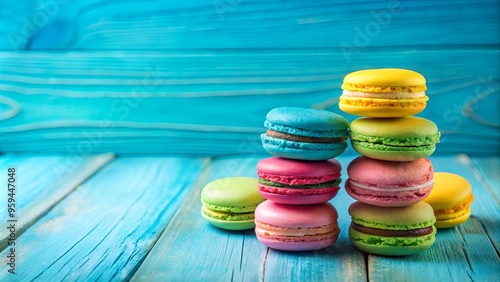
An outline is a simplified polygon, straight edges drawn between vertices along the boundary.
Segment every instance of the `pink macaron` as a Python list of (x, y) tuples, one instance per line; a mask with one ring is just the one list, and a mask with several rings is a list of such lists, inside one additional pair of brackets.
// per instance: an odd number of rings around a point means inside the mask
[(402, 162), (376, 160), (361, 156), (353, 160), (349, 165), (347, 169), (348, 175), (345, 185), (346, 192), (355, 199), (361, 202), (372, 205), (384, 207), (396, 207), (409, 206), (421, 201), (427, 197), (433, 188), (433, 167), (428, 159), (422, 158), (414, 161)]
[(338, 214), (335, 208), (329, 203), (324, 203), (312, 205), (293, 206), (275, 203), (269, 200), (263, 202), (256, 208), (255, 215), (255, 232), (258, 240), (267, 246), (274, 249), (292, 251), (301, 251), (322, 249), (331, 245), (336, 241), (340, 232), (338, 225)]
[(336, 160), (332, 159), (325, 161), (307, 161), (287, 159), (276, 157), (272, 157), (261, 160), (257, 166), (259, 181), (259, 191), (262, 196), (277, 203), (296, 205), (313, 204), (323, 203), (335, 197), (340, 188), (341, 164)]

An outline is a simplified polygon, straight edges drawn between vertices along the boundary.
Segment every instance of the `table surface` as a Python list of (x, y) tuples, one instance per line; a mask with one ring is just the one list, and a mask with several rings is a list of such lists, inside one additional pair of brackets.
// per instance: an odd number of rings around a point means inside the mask
[[(0, 281), (276, 281), (498, 281), (500, 274), (499, 250), (500, 246), (500, 162), (498, 157), (479, 158), (466, 155), (434, 156), (430, 158), (436, 171), (448, 171), (462, 175), (472, 183), (475, 199), (470, 220), (460, 226), (438, 231), (436, 242), (432, 248), (420, 254), (404, 257), (388, 257), (365, 254), (352, 246), (346, 234), (350, 220), (347, 209), (352, 200), (342, 189), (331, 202), (338, 210), (341, 233), (337, 242), (324, 250), (305, 252), (286, 252), (269, 249), (257, 240), (253, 231), (227, 231), (218, 229), (206, 223), (200, 215), (200, 190), (208, 182), (214, 179), (232, 176), (256, 176), (256, 164), (262, 155), (234, 156), (211, 158), (192, 158), (165, 156), (120, 156), (105, 154), (78, 157), (74, 155), (30, 155), (7, 154), (0, 156), (1, 182), (7, 183), (7, 168), (15, 167), (16, 201), (15, 275), (9, 273), (8, 259), (12, 246), (7, 246), (10, 234), (8, 228), (1, 228)], [(7, 191), (1, 195), (0, 221), (7, 226)], [(339, 160), (345, 169), (355, 155), (342, 155)]]

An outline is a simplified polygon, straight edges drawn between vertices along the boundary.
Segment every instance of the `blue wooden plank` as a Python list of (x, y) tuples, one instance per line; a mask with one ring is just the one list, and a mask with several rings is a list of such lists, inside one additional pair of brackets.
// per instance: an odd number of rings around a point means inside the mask
[(492, 46), (500, 43), (498, 1), (490, 0), (473, 1), (469, 0), (453, 1), (452, 5), (447, 1), (374, 0), (366, 1), (323, 1), (291, 0), (287, 1), (231, 0), (206, 1), (202, 0), (184, 1), (108, 1), (92, 0), (78, 1), (56, 0), (41, 0), (34, 4), (28, 0), (18, 2), (2, 1), (2, 10), (6, 16), (0, 18), (0, 48), (13, 50), (40, 49), (116, 49), (122, 50), (236, 48), (341, 48), (358, 50), (369, 47), (402, 46), (412, 49), (417, 46), (448, 45), (461, 49), (469, 45)]
[[(23, 281), (37, 280), (42, 281), (120, 281), (129, 279), (162, 232), (184, 197), (196, 181), (206, 162), (202, 159), (178, 158), (120, 158), (107, 165), (57, 205), (22, 235), (16, 242), (18, 259), (16, 279)], [(6, 250), (0, 254), (0, 280), (4, 281), (12, 276), (7, 271)]]
[[(354, 281), (366, 280), (365, 264), (363, 254), (353, 248), (350, 244), (346, 235), (347, 227), (350, 221), (347, 215), (347, 207), (352, 201), (343, 190), (332, 202), (337, 208), (339, 213), (342, 232), (339, 242), (324, 250), (312, 252), (282, 252), (270, 250), (258, 242), (253, 230), (242, 232), (226, 231), (215, 228), (206, 223), (199, 213), (200, 208), (199, 193), (204, 184), (213, 179), (232, 176), (247, 176), (256, 177), (256, 164), (260, 158), (229, 157), (216, 159), (207, 173), (207, 177), (187, 196), (185, 201), (176, 215), (133, 278), (134, 281), (191, 281), (209, 280), (260, 281), (264, 280), (275, 281), (320, 281), (342, 279)], [(351, 158), (342, 156), (339, 161), (345, 163)]]
[(256, 164), (259, 158), (235, 157), (229, 158), (217, 158), (203, 176), (181, 205), (177, 213), (165, 230), (160, 238), (132, 279), (134, 281), (228, 281), (232, 280), (239, 281), (258, 281), (263, 271), (263, 263), (265, 259), (267, 248), (258, 242), (253, 231), (227, 231), (216, 228), (208, 224), (200, 215), (200, 191), (205, 184), (214, 179), (235, 176), (245, 176), (256, 177)]
[(479, 174), (477, 177), (481, 180), (483, 184), (489, 191), (495, 201), (500, 205), (500, 159), (497, 155), (497, 157), (485, 157), (481, 158), (475, 157), (471, 158), (472, 161)]
[(449, 157), (431, 157), (435, 171), (443, 171), (455, 173), (463, 176), (472, 184), (475, 200), (471, 206), (472, 216), (467, 222), (457, 227), (438, 231), (435, 245), (425, 252), (412, 256), (397, 259), (379, 256), (370, 256), (368, 261), (369, 277), (371, 281), (492, 281), (498, 278), (500, 273), (500, 259), (498, 255), (500, 235), (500, 226), (498, 222), (500, 215), (499, 205), (493, 200), (491, 194), (474, 174), (470, 159), (465, 155)]
[[(52, 52), (20, 53), (0, 52), (0, 95), (4, 96), (2, 110), (14, 116), (0, 120), (0, 151), (66, 152), (79, 149), (85, 152), (152, 153), (158, 152), (165, 153), (208, 155), (241, 154), (240, 145), (247, 142), (258, 142), (265, 116), (271, 108), (285, 105), (327, 109), (342, 114), (337, 107), (342, 79), (348, 72), (359, 69), (377, 67), (401, 67), (417, 70), (427, 78), (430, 98), (427, 109), (419, 115), (434, 120), (444, 135), (438, 149), (441, 153), (500, 153), (498, 105), (500, 101), (499, 87), (500, 69), (490, 62), (500, 60), (500, 51), (463, 50), (459, 51), (425, 51), (412, 53), (404, 52), (368, 52), (352, 54), (350, 63), (341, 52), (310, 50), (276, 50), (268, 51), (99, 52), (63, 52), (54, 57)], [(434, 68), (436, 60), (440, 62), (440, 68)], [(350, 121), (356, 117), (344, 114)]]
[[(16, 188), (15, 193), (15, 218), (10, 218), (7, 208), (7, 187), (3, 190), (6, 192), (1, 194), (2, 204), (0, 206), (0, 222), (7, 222), (8, 219), (15, 219), (16, 230), (15, 234), (18, 237), (62, 199), (76, 188), (81, 183), (107, 163), (114, 158), (112, 154), (97, 155), (85, 157), (71, 156), (35, 156), (8, 154), (0, 156), (0, 183), (7, 183), (7, 168), (15, 168), (14, 184)], [(4, 250), (7, 247), (10, 234), (10, 230), (4, 228), (0, 228), (0, 250)]]

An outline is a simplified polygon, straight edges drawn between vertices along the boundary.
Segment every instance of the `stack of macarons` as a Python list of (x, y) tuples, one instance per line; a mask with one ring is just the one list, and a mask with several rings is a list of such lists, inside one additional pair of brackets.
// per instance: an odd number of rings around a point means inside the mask
[(338, 217), (337, 211), (328, 201), (335, 197), (340, 188), (341, 164), (334, 158), (343, 153), (347, 146), (348, 130), (349, 125), (347, 120), (341, 116), (327, 111), (295, 107), (280, 107), (271, 110), (266, 117), (265, 126), (267, 130), (261, 137), (264, 149), (274, 156), (260, 161), (257, 166), (259, 181), (259, 193), (268, 200), (260, 204), (255, 211), (255, 230), (258, 240), (269, 247), (281, 250), (299, 251), (320, 249), (328, 246), (336, 241), (340, 232), (337, 221)]
[(410, 255), (426, 250), (434, 243), (436, 231), (434, 211), (431, 206), (423, 201), (430, 193), (433, 187), (434, 172), (431, 162), (426, 158), (433, 153), (440, 137), (437, 127), (432, 121), (423, 118), (411, 116), (420, 112), (425, 108), (428, 98), (425, 94), (426, 80), (420, 73), (404, 69), (372, 69), (353, 72), (345, 76), (342, 86), (343, 92), (340, 98), (339, 106), (342, 111), (362, 117), (351, 122), (349, 136), (353, 149), (362, 155), (351, 162), (347, 168), (348, 176), (345, 185), (346, 192), (357, 201), (350, 206), (349, 210), (352, 220), (348, 235), (355, 247), (370, 253), (385, 255)]

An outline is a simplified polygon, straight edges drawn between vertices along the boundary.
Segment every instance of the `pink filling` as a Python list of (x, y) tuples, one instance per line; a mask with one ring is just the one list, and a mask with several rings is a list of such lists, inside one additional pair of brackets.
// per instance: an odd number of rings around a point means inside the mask
[(273, 187), (261, 184), (259, 184), (259, 188), (261, 191), (275, 194), (284, 195), (318, 195), (334, 193), (339, 192), (337, 191), (341, 188), (339, 186), (314, 189), (303, 189), (287, 188)]
[[(417, 199), (425, 197), (430, 193), (433, 187), (432, 184), (428, 186), (419, 189), (403, 191), (393, 191), (389, 190), (383, 191), (377, 191), (361, 188), (351, 184), (349, 179), (346, 184), (354, 194), (361, 196), (367, 199), (389, 200), (393, 199), (406, 200)], [(408, 187), (403, 185), (392, 185), (392, 187), (387, 188), (395, 188)]]
[(290, 176), (286, 176), (269, 174), (261, 172), (258, 172), (258, 176), (263, 179), (268, 181), (281, 183), (291, 185), (300, 185), (315, 184), (327, 182), (332, 181), (340, 177), (340, 173), (333, 174), (316, 177), (306, 177)]

